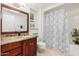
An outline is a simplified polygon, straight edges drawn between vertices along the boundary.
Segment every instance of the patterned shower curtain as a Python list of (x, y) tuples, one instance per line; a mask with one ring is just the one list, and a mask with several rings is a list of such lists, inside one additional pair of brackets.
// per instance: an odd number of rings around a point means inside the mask
[(57, 49), (63, 52), (67, 52), (68, 50), (69, 45), (68, 34), (68, 24), (67, 13), (65, 13), (65, 9), (59, 9), (57, 10), (48, 12), (44, 14), (43, 28), (44, 29), (43, 32), (43, 41), (47, 43), (48, 47), (51, 48)]

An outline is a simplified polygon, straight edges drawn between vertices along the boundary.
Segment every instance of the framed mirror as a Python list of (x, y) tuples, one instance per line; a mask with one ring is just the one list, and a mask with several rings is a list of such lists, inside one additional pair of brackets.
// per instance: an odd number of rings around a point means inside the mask
[(2, 34), (7, 33), (5, 34), (10, 33), (28, 33), (29, 31), (29, 14), (25, 12), (15, 8), (9, 6), (4, 4), (1, 4), (1, 19), (2, 17), (1, 22), (1, 27), (2, 29), (1, 30)]

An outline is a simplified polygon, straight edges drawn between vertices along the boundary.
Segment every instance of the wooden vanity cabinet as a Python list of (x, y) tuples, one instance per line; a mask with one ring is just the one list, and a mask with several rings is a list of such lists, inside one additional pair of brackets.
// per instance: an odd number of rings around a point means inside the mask
[(36, 38), (31, 38), (31, 39), (23, 41), (23, 55), (26, 56), (33, 56), (37, 55), (37, 42)]
[(1, 55), (4, 56), (36, 56), (37, 54), (37, 38), (35, 37), (33, 38), (27, 39), (22, 41), (10, 43), (8, 44), (1, 45)]
[(22, 54), (22, 42), (21, 41), (19, 42), (15, 42), (7, 44), (1, 46), (1, 55), (4, 56), (17, 56)]

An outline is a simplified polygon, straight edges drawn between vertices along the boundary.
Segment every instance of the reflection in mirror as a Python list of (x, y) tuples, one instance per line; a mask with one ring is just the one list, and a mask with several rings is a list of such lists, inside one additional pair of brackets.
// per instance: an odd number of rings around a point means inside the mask
[(20, 10), (20, 12), (13, 9), (8, 8), (4, 7), (2, 7), (2, 33), (13, 32), (28, 32), (28, 14), (25, 14), (22, 10), (22, 13)]

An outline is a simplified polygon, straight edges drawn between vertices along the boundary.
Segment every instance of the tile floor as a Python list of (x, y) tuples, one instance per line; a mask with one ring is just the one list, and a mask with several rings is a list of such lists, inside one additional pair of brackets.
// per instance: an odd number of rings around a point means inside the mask
[(40, 52), (38, 51), (37, 55), (40, 56), (65, 56), (65, 54), (61, 52), (54, 49), (47, 48), (45, 51)]

